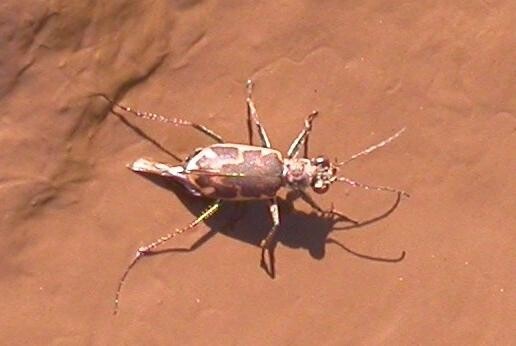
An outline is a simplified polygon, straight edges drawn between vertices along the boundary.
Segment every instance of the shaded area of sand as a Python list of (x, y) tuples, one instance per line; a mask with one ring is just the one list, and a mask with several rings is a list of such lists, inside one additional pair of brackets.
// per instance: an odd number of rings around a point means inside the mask
[[(160, 344), (510, 344), (516, 342), (510, 327), (516, 318), (515, 272), (516, 148), (516, 4), (512, 1), (293, 1), (247, 5), (240, 1), (92, 1), (4, 1), (0, 7), (0, 148), (0, 238), (1, 344), (137, 344), (143, 340)], [(368, 183), (396, 186), (412, 193), (388, 216), (363, 227), (332, 232), (333, 224), (315, 216), (302, 203), (282, 208), (282, 233), (276, 252), (278, 277), (272, 281), (259, 267), (259, 242), (270, 226), (265, 205), (251, 203), (238, 223), (229, 222), (239, 211), (231, 205), (200, 229), (173, 242), (172, 247), (187, 247), (211, 229), (219, 232), (190, 254), (174, 253), (146, 259), (132, 271), (123, 294), (119, 316), (112, 317), (112, 299), (118, 279), (137, 247), (191, 221), (207, 204), (174, 185), (159, 184), (128, 171), (124, 165), (141, 156), (174, 162), (168, 154), (143, 136), (142, 132), (181, 158), (211, 141), (195, 132), (110, 113), (108, 103), (93, 94), (105, 93), (139, 109), (183, 117), (209, 126), (232, 142), (246, 142), (244, 81), (255, 79), (257, 108), (275, 147), (285, 151), (312, 108), (320, 111), (311, 140), (311, 153), (345, 158), (407, 126), (405, 134), (386, 148), (347, 167), (346, 175)], [(316, 199), (326, 207), (332, 202), (353, 219), (366, 220), (382, 215), (395, 204), (395, 195), (351, 189), (343, 185)], [(352, 255), (329, 238), (358, 253), (393, 258), (406, 249), (407, 257), (400, 263), (373, 262)]]

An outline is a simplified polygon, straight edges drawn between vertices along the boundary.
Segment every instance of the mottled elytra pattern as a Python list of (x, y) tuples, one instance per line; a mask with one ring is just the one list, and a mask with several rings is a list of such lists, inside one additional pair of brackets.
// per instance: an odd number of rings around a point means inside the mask
[(275, 196), (277, 192), (282, 186), (282, 174), (283, 166), (281, 153), (272, 149), (243, 145), (238, 149), (233, 146), (217, 144), (205, 148), (191, 158), (186, 167), (186, 172), (192, 172), (188, 178), (206, 197), (216, 198), (246, 200), (247, 199), (269, 199)]
[(213, 145), (210, 148), (218, 157), (224, 160), (229, 159), (231, 159), (236, 160), (239, 156), (239, 149), (235, 147), (231, 146)]

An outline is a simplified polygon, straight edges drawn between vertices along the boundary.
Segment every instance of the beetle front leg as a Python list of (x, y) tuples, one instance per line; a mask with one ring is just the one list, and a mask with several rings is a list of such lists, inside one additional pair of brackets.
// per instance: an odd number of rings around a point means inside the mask
[[(261, 253), (261, 266), (273, 279), (275, 276), (275, 260), (274, 256), (275, 238), (276, 235), (279, 230), (280, 221), (279, 216), (279, 210), (277, 200), (277, 198), (273, 198), (271, 202), (269, 209), (272, 217), (273, 225), (267, 236), (261, 241), (260, 245), (262, 250)], [(269, 266), (268, 268), (265, 258), (266, 251), (269, 256)]]
[(253, 82), (249, 79), (246, 84), (247, 88), (247, 100), (246, 98), (247, 105), (247, 109), (249, 136), (249, 141), (252, 146), (252, 121), (256, 126), (262, 142), (262, 146), (267, 148), (271, 148), (271, 144), (267, 134), (264, 127), (260, 123), (254, 102), (252, 100), (252, 94)]
[(344, 221), (353, 223), (354, 224), (358, 224), (358, 222), (350, 218), (341, 212), (335, 209), (334, 208), (332, 203), (332, 207), (328, 210), (325, 210), (320, 207), (307, 192), (303, 191), (299, 191), (301, 197), (303, 201), (304, 201), (314, 209), (324, 215), (330, 215), (338, 218)]
[(312, 123), (318, 114), (318, 111), (314, 111), (308, 115), (304, 122), (304, 127), (302, 130), (294, 140), (291, 145), (287, 153), (287, 158), (293, 158), (297, 156), (299, 152), (301, 146), (304, 142), (304, 157), (307, 158), (308, 154), (308, 141), (309, 135), (312, 129)]
[(204, 221), (214, 214), (219, 208), (221, 204), (221, 200), (217, 200), (215, 203), (210, 206), (198, 217), (188, 225), (181, 229), (177, 229), (173, 232), (167, 234), (159, 238), (155, 241), (145, 246), (139, 247), (135, 256), (124, 272), (119, 282), (115, 296), (114, 303), (114, 309), (113, 313), (115, 314), (118, 312), (118, 308), (120, 297), (121, 291), (127, 277), (130, 271), (139, 260), (143, 257), (147, 255), (151, 255), (157, 253), (152, 250), (178, 235), (192, 229), (202, 222)]

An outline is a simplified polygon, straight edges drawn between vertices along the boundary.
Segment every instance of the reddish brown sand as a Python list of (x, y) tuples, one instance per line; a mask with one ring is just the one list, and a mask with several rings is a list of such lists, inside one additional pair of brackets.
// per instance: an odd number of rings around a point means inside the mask
[[(515, 243), (516, 207), (516, 4), (513, 0), (415, 1), (291, 1), (263, 2), (182, 0), (130, 1), (6, 1), (0, 5), (0, 142), (1, 146), (0, 225), (0, 344), (5, 345), (274, 345), (415, 345), (516, 345)], [(232, 142), (247, 142), (244, 81), (249, 77), (256, 81), (255, 98), (258, 111), (275, 147), (285, 151), (311, 109), (320, 110), (311, 139), (311, 153), (345, 158), (407, 126), (407, 131), (392, 144), (346, 167), (345, 175), (367, 183), (394, 186), (411, 192), (388, 216), (397, 195), (359, 190), (342, 184), (316, 199), (326, 208), (333, 202), (342, 212), (361, 221), (380, 218), (361, 227), (338, 231), (300, 202), (282, 204), (282, 228), (276, 252), (277, 278), (271, 280), (259, 266), (259, 242), (271, 225), (264, 203), (249, 204), (239, 222), (228, 223), (239, 213), (232, 204), (197, 230), (172, 241), (168, 246), (185, 248), (210, 230), (219, 232), (192, 253), (170, 253), (143, 259), (129, 275), (117, 317), (112, 315), (115, 286), (137, 247), (190, 222), (208, 202), (188, 196), (179, 185), (147, 179), (124, 168), (137, 157), (175, 161), (140, 132), (182, 158), (211, 141), (193, 130), (112, 114), (108, 103), (94, 93), (105, 93), (135, 108), (181, 117), (207, 125)], [(394, 259), (405, 249), (407, 258), (398, 263), (375, 262), (345, 251)]]

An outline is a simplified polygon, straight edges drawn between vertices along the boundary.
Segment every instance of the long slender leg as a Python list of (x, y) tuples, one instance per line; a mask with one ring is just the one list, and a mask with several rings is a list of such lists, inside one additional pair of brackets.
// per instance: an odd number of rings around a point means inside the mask
[[(218, 230), (212, 229), (205, 234), (198, 238), (194, 243), (189, 246), (185, 248), (168, 248), (159, 250), (155, 250), (151, 252), (147, 252), (146, 256), (147, 255), (156, 255), (171, 252), (182, 252), (180, 253), (192, 252), (197, 249), (204, 244), (218, 233)], [(223, 227), (224, 230), (228, 229), (233, 230), (236, 224), (242, 217), (245, 210), (245, 205), (239, 203), (235, 206), (237, 210)]]
[[(253, 83), (251, 80), (247, 80), (246, 84), (247, 92), (246, 102), (247, 114), (247, 127), (248, 131), (249, 145), (254, 145), (253, 142), (253, 124), (250, 107), (250, 103), (251, 103), (253, 108), (255, 108), (251, 98), (252, 94), (252, 91)], [(256, 114), (256, 109), (255, 112)]]
[(189, 246), (185, 248), (169, 248), (158, 250), (150, 251), (146, 253), (146, 256), (157, 255), (172, 252), (182, 252), (180, 253), (192, 252), (194, 251), (204, 244), (218, 233), (216, 230), (212, 229), (205, 234), (198, 238), (194, 243)]
[(308, 136), (304, 142), (304, 149), (303, 158), (308, 158), (308, 138), (309, 140)]
[(171, 124), (175, 126), (189, 126), (201, 132), (210, 137), (216, 141), (220, 143), (224, 142), (221, 136), (217, 134), (213, 131), (206, 127), (202, 125), (178, 118), (168, 118), (164, 116), (158, 114), (147, 112), (138, 111), (126, 106), (117, 103), (105, 95), (104, 94), (100, 94), (112, 104), (127, 112), (131, 113), (136, 116), (144, 119), (157, 121)]
[[(270, 212), (272, 217), (273, 225), (267, 236), (262, 240), (260, 245), (262, 250), (261, 253), (261, 265), (273, 279), (275, 275), (275, 262), (274, 255), (275, 237), (279, 230), (280, 219), (279, 218), (279, 210), (277, 201), (277, 197), (271, 200), (270, 208)], [(269, 262), (270, 266), (268, 269), (266, 262), (265, 257), (266, 251), (269, 255)]]
[(118, 313), (118, 308), (120, 296), (121, 291), (126, 279), (129, 272), (134, 266), (143, 256), (152, 254), (154, 252), (152, 250), (157, 247), (180, 234), (192, 229), (199, 224), (207, 219), (215, 213), (221, 205), (221, 201), (217, 200), (215, 203), (210, 206), (198, 217), (188, 225), (184, 228), (178, 229), (159, 238), (155, 241), (145, 246), (140, 247), (137, 251), (135, 256), (126, 269), (123, 274), (119, 282), (116, 292), (114, 302), (114, 314)]
[[(267, 148), (271, 148), (271, 144), (267, 134), (264, 128), (259, 121), (257, 112), (253, 101), (252, 100), (252, 94), (253, 82), (250, 80), (248, 80), (246, 85), (247, 87), (247, 93), (248, 93), (246, 101), (247, 102), (248, 120), (248, 127), (251, 122), (254, 122), (258, 130), (259, 135), (261, 139), (262, 146)], [(252, 131), (250, 131), (250, 142), (252, 142)]]
[(330, 215), (338, 218), (343, 220), (344, 221), (350, 222), (354, 224), (358, 224), (358, 222), (350, 218), (341, 212), (335, 209), (334, 208), (332, 203), (332, 207), (328, 210), (325, 210), (320, 207), (307, 192), (301, 191), (299, 191), (302, 199), (304, 201), (314, 209), (324, 215)]
[(293, 158), (297, 156), (302, 144), (304, 143), (304, 157), (306, 158), (308, 154), (308, 138), (312, 128), (312, 123), (318, 114), (318, 111), (314, 111), (308, 115), (304, 122), (304, 127), (292, 143), (287, 153), (287, 158)]

